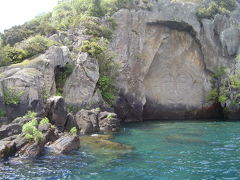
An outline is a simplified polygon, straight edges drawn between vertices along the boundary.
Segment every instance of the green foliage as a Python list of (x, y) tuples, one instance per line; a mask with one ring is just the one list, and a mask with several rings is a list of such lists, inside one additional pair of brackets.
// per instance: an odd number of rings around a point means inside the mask
[(100, 111), (102, 110), (98, 107), (94, 110), (99, 111)]
[(4, 95), (4, 100), (5, 104), (9, 105), (14, 104), (18, 104), (20, 103), (21, 97), (24, 93), (24, 92), (16, 90), (17, 89), (11, 88), (5, 88), (3, 93)]
[(107, 44), (106, 42), (102, 42), (96, 41), (99, 39), (92, 39), (88, 41), (87, 42), (86, 40), (80, 48), (81, 52), (86, 52), (97, 59), (99, 65), (99, 69), (100, 77), (98, 81), (97, 86), (100, 90), (101, 94), (103, 98), (109, 105), (113, 105), (115, 103), (116, 99), (116, 95), (117, 91), (115, 86), (114, 83), (118, 66), (113, 60), (114, 56), (107, 49)]
[(93, 41), (90, 41), (86, 40), (88, 41), (83, 41), (81, 48), (80, 46), (80, 51), (85, 52), (86, 52), (90, 55), (94, 57), (96, 57), (100, 54), (103, 53), (104, 49), (105, 51), (105, 47), (104, 47), (97, 42)]
[(51, 96), (49, 92), (48, 92), (43, 88), (41, 92), (42, 97), (45, 102), (46, 102), (49, 97)]
[(101, 75), (98, 81), (97, 85), (101, 92), (103, 99), (110, 105), (111, 105), (115, 104), (116, 98), (116, 89), (114, 85), (113, 84), (112, 79), (108, 76), (103, 76)]
[(102, 0), (101, 4), (102, 6), (102, 8), (104, 12), (104, 14), (112, 15), (113, 13), (122, 8), (126, 8), (129, 2), (131, 2), (131, 0)]
[(55, 78), (57, 93), (56, 91), (56, 95), (61, 96), (62, 96), (63, 90), (63, 88), (68, 77), (72, 74), (74, 66), (71, 64), (67, 64), (62, 68), (58, 68), (56, 72)]
[(70, 133), (72, 136), (76, 136), (77, 134), (77, 129), (78, 128), (75, 127), (71, 128)]
[[(208, 96), (208, 100), (213, 100), (215, 101), (223, 104), (224, 103), (232, 104), (233, 105), (240, 104), (240, 70), (237, 68), (233, 68), (235, 69), (231, 70), (224, 68), (219, 68), (213, 76), (212, 85), (212, 89), (209, 93)], [(237, 57), (236, 60), (236, 64), (237, 64), (239, 60)]]
[(42, 119), (39, 124), (41, 126), (49, 123), (49, 119), (46, 117)]
[(236, 0), (218, 0), (219, 2), (219, 6), (229, 11), (232, 11), (236, 8), (237, 4)]
[(111, 113), (109, 113), (107, 117), (107, 119), (109, 119), (113, 118), (113, 114)]
[(23, 41), (23, 40), (28, 38), (37, 34), (46, 35), (44, 36), (49, 36), (55, 33), (56, 32), (56, 28), (53, 26), (51, 22), (52, 22), (51, 18), (52, 14), (51, 13), (45, 14), (44, 14), (35, 18), (32, 20), (23, 24), (24, 25), (14, 26), (12, 28), (5, 30), (1, 37), (3, 41), (3, 45), (8, 45), (13, 46), (17, 43)]
[(219, 96), (218, 89), (214, 88), (210, 90), (208, 94), (207, 99), (209, 101), (213, 100), (213, 101), (217, 100), (218, 96)]
[(19, 43), (15, 44), (14, 48), (9, 45), (5, 45), (7, 46), (0, 48), (0, 56), (2, 56), (2, 61), (0, 62), (0, 66), (4, 66), (23, 62), (26, 58), (34, 56), (40, 53), (42, 53), (46, 51), (50, 46), (55, 45), (59, 45), (59, 43), (49, 40), (48, 38), (40, 35), (35, 35), (37, 36), (30, 37), (27, 39)]
[(24, 136), (24, 140), (25, 139), (28, 141), (30, 141), (34, 139), (33, 137), (34, 136), (28, 133)]
[(0, 117), (6, 117), (6, 112), (2, 110), (0, 110)]
[(213, 18), (216, 14), (220, 14), (229, 15), (231, 11), (233, 11), (236, 7), (237, 5), (236, 0), (215, 0), (213, 1), (208, 1), (204, 3), (203, 2), (204, 6), (205, 7), (201, 7), (197, 9), (196, 15), (200, 18)]
[(26, 118), (30, 118), (32, 119), (36, 118), (37, 114), (37, 113), (32, 111), (28, 111), (27, 114), (26, 114), (22, 117)]
[(36, 128), (36, 126), (38, 123), (36, 119), (35, 118), (30, 121), (24, 124), (22, 128), (22, 132), (25, 133), (33, 134)]
[(67, 105), (67, 111), (72, 113), (76, 113), (80, 110), (78, 106), (72, 105)]
[(36, 35), (36, 36), (31, 37), (23, 41), (16, 46), (22, 47), (21, 48), (21, 49), (27, 52), (27, 57), (31, 57), (38, 54), (45, 52), (49, 47), (55, 45), (59, 45), (58, 43), (50, 40), (46, 37), (40, 35)]
[(25, 134), (24, 138), (29, 141), (33, 141), (34, 140), (35, 142), (43, 140), (43, 134), (38, 130), (36, 126), (38, 125), (38, 123), (36, 119), (34, 117), (32, 120), (24, 124), (22, 128), (22, 134), (23, 132)]
[(103, 37), (107, 39), (110, 39), (112, 35), (112, 30), (107, 27), (103, 25), (102, 26), (98, 19), (94, 18), (87, 18), (83, 20), (82, 21), (80, 24), (85, 27), (85, 33), (89, 35), (91, 35), (95, 37)]
[(5, 46), (3, 50), (4, 52), (4, 57), (3, 57), (5, 61), (9, 63), (9, 64), (13, 64), (22, 62), (27, 56), (27, 52), (21, 49), (19, 49), (14, 47), (10, 47), (12, 46), (9, 45)]
[(91, 3), (88, 10), (89, 12), (87, 13), (91, 16), (100, 17), (104, 15), (104, 14), (101, 4), (101, 0), (89, 0)]

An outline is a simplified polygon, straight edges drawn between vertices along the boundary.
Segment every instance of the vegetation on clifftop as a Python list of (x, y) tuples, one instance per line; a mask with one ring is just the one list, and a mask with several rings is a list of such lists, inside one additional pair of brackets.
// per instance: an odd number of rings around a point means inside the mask
[[(97, 59), (99, 65), (100, 77), (97, 86), (101, 93), (104, 100), (110, 105), (114, 104), (116, 97), (115, 78), (118, 66), (113, 60), (114, 56), (108, 49), (108, 43), (112, 36), (112, 31), (116, 28), (116, 24), (111, 15), (119, 9), (127, 6), (130, 0), (60, 0), (52, 12), (39, 16), (28, 22), (22, 25), (13, 27), (5, 31), (1, 34), (0, 47), (0, 66), (7, 66), (11, 64), (21, 63), (34, 56), (45, 52), (51, 45), (60, 45), (60, 44), (49, 39), (50, 36), (59, 32), (68, 34), (68, 30), (76, 28), (83, 30), (83, 33), (89, 37), (88, 39), (82, 42), (79, 48), (72, 49), (74, 53), (82, 52), (86, 52), (91, 56)], [(63, 87), (67, 78), (72, 72), (73, 68), (65, 68), (58, 71), (56, 77), (57, 95), (62, 95)]]
[(210, 0), (206, 1), (202, 4), (202, 7), (198, 8), (196, 14), (199, 18), (213, 18), (216, 14), (220, 14), (229, 15), (231, 11), (232, 11), (236, 8), (237, 4), (236, 0), (217, 0), (209, 1)]

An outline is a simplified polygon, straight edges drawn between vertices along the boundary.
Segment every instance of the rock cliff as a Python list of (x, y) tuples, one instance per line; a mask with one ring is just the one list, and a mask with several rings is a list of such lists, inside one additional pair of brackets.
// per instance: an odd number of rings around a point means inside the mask
[[(236, 63), (235, 59), (240, 50), (240, 6), (238, 1), (236, 8), (229, 15), (217, 14), (207, 19), (197, 17), (196, 12), (202, 2), (191, 0), (154, 0), (144, 1), (140, 0), (129, 4), (128, 8), (123, 8), (113, 14), (113, 18), (117, 25), (114, 31), (108, 47), (114, 54), (114, 61), (119, 64), (119, 70), (116, 82), (118, 93), (118, 99), (114, 110), (123, 121), (140, 121), (144, 119), (180, 119), (225, 118), (236, 119), (240, 117), (239, 108), (209, 101), (207, 97), (212, 87), (211, 81), (215, 70), (220, 67), (234, 68)], [(43, 54), (30, 60), (26, 60), (21, 63), (0, 68), (0, 103), (1, 113), (3, 110), (10, 121), (25, 114), (29, 109), (42, 114), (48, 97), (57, 93), (61, 84), (61, 92), (64, 97), (68, 107), (77, 106), (77, 111), (82, 108), (92, 108), (101, 107), (108, 108), (100, 90), (99, 80), (102, 75), (99, 62), (95, 56), (85, 51), (80, 52), (79, 48), (87, 41), (90, 45), (93, 38), (85, 33), (87, 29), (80, 27), (56, 33), (47, 37), (64, 46), (52, 46)], [(65, 81), (61, 79), (60, 86), (57, 80), (57, 74), (65, 71), (66, 65), (73, 65), (72, 71)], [(99, 36), (93, 41), (95, 46), (101, 44), (104, 40), (102, 31)], [(102, 17), (101, 24), (107, 24), (106, 17)], [(227, 112), (223, 112), (223, 105)], [(97, 38), (100, 43), (95, 43)], [(94, 24), (94, 21), (89, 24)]]
[(117, 82), (120, 89), (120, 98), (116, 107), (116, 111), (127, 121), (138, 121), (144, 119), (183, 119), (216, 118), (223, 117), (220, 106), (214, 103), (209, 103), (207, 96), (211, 88), (211, 75), (215, 69), (222, 66), (227, 67), (231, 67), (235, 63), (234, 59), (239, 49), (240, 40), (239, 17), (239, 7), (228, 16), (224, 15), (217, 15), (212, 19), (199, 19), (196, 15), (196, 8), (200, 5), (193, 1), (187, 2), (163, 0), (161, 1), (151, 1), (153, 7), (149, 10), (141, 9), (123, 9), (117, 12), (114, 16), (117, 23), (118, 27), (111, 42), (111, 47), (117, 56), (115, 60), (121, 62), (121, 72)]

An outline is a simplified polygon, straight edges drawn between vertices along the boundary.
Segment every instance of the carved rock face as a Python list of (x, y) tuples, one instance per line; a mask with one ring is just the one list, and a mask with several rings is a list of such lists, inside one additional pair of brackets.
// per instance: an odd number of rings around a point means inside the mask
[(166, 37), (160, 44), (157, 52), (145, 77), (144, 82), (146, 99), (146, 103), (144, 107), (144, 118), (158, 118), (162, 119), (177, 118), (187, 118), (186, 113), (193, 110), (201, 107), (205, 102), (205, 93), (207, 89), (205, 85), (207, 75), (204, 69), (203, 61), (198, 44), (195, 41), (187, 32), (180, 32), (166, 28), (159, 27), (159, 31), (163, 31), (162, 35)]
[[(218, 15), (213, 19), (197, 19), (195, 10), (197, 6), (193, 3), (181, 3), (165, 0), (159, 2), (153, 1), (153, 9), (149, 11), (143, 10), (131, 10), (123, 9), (117, 12), (114, 16), (118, 26), (111, 41), (111, 49), (115, 52), (116, 56), (115, 60), (121, 64), (120, 72), (117, 81), (120, 94), (115, 110), (119, 117), (125, 121), (140, 121), (144, 119), (184, 119), (217, 118), (222, 117), (222, 110), (219, 105), (207, 101), (207, 96), (211, 87), (211, 73), (221, 66), (230, 67), (234, 61), (234, 55), (239, 47), (238, 30), (224, 31), (240, 23), (238, 19), (232, 16), (230, 18), (222, 15)], [(236, 39), (232, 38), (236, 36)]]

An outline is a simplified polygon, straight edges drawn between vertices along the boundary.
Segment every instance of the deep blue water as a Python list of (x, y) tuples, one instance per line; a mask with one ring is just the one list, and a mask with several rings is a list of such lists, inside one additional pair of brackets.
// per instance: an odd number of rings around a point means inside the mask
[(181, 179), (185, 180), (189, 179), (194, 180), (200, 179), (213, 180), (219, 179), (234, 180), (240, 180), (240, 122), (148, 122), (143, 123), (138, 123), (128, 124), (123, 127), (122, 131), (114, 136), (115, 141), (133, 146), (134, 150), (122, 153), (104, 148), (98, 151), (83, 147), (78, 151), (73, 152), (69, 155), (53, 156), (46, 156), (34, 161), (11, 161), (4, 164), (0, 164), (0, 179), (69, 179), (100, 180), (126, 180), (130, 179), (143, 180), (165, 180), (172, 179), (176, 180)]

